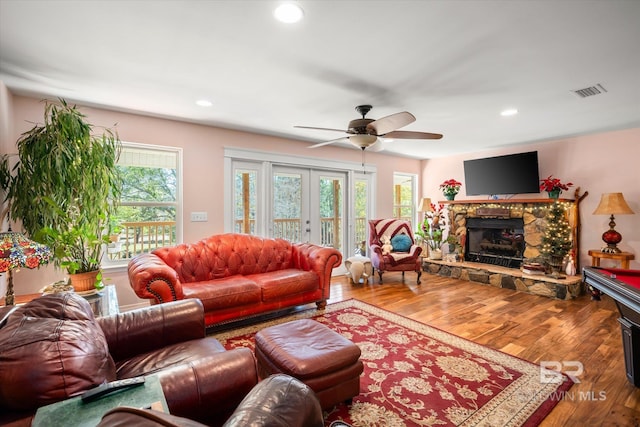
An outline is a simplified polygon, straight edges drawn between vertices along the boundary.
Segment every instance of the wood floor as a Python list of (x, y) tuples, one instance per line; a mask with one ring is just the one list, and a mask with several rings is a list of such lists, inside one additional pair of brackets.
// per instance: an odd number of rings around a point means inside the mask
[(415, 284), (416, 273), (407, 272), (403, 283), (401, 273), (389, 272), (383, 275), (384, 283), (380, 284), (377, 277), (372, 284), (351, 285), (346, 278), (337, 277), (332, 280), (330, 303), (354, 298), (405, 316), (490, 347), (535, 363), (545, 360), (578, 361), (584, 365), (584, 373), (579, 376), (580, 383), (573, 386), (564, 400), (560, 402), (540, 426), (640, 426), (640, 389), (626, 381), (620, 327), (617, 321), (618, 313), (614, 301), (605, 296), (601, 302), (594, 302), (586, 295), (571, 301), (563, 301), (423, 273), (420, 286)]

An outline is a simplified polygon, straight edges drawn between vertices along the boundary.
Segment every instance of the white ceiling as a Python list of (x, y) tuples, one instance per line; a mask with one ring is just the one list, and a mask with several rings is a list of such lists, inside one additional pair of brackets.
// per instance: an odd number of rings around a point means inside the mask
[[(640, 1), (601, 0), (509, 1), (360, 1), (300, 0), (306, 19), (296, 24), (285, 25), (273, 19), (272, 11), (279, 2), (239, 0), (123, 1), (0, 0), (0, 78), (13, 93), (50, 98), (61, 97), (76, 103), (298, 139), (306, 145), (340, 137), (340, 133), (295, 129), (294, 124), (345, 129), (350, 119), (358, 118), (355, 105), (374, 104), (368, 117), (377, 118), (401, 111), (411, 111), (418, 120), (402, 130), (442, 133), (445, 137), (439, 141), (398, 140), (385, 143), (386, 152), (418, 158), (429, 158), (589, 133), (640, 126)], [(608, 92), (581, 99), (572, 91), (601, 84)], [(517, 108), (521, 113), (512, 117), (499, 116), (504, 108)], [(205, 109), (194, 104), (200, 98), (212, 100), (213, 106)]]

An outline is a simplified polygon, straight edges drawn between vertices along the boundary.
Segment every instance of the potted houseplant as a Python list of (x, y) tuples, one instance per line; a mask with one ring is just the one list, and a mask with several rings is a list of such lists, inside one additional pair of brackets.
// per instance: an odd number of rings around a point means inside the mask
[(561, 180), (557, 178), (553, 178), (551, 174), (550, 176), (542, 180), (540, 184), (540, 190), (548, 193), (549, 198), (558, 199), (562, 191), (568, 190), (574, 183), (569, 182), (565, 184), (561, 182)]
[[(106, 129), (95, 135), (93, 125), (87, 123), (86, 118), (75, 106), (68, 105), (63, 99), (58, 103), (46, 102), (44, 112), (44, 123), (35, 125), (32, 129), (22, 134), (17, 143), (19, 161), (13, 169), (14, 174), (7, 186), (11, 217), (20, 220), (26, 232), (36, 240), (49, 246), (54, 254), (54, 265), (66, 269), (76, 290), (90, 291), (100, 283), (100, 263), (105, 245), (108, 241), (109, 218), (114, 211), (119, 200), (121, 188), (121, 177), (116, 165), (122, 144), (114, 130)], [(76, 286), (79, 280), (72, 275), (81, 273), (90, 273), (95, 277), (90, 285)]]
[(428, 241), (429, 249), (429, 258), (437, 260), (442, 259), (442, 252), (441, 248), (442, 244), (442, 229), (432, 229), (430, 237)]
[(447, 200), (454, 200), (460, 189), (462, 184), (454, 179), (450, 179), (445, 181), (441, 184), (439, 188), (443, 191), (443, 194)]

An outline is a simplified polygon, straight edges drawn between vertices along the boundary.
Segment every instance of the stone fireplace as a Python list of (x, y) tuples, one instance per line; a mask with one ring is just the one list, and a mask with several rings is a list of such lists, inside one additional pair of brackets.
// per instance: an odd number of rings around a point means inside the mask
[[(449, 233), (455, 235), (464, 250), (464, 260), (498, 265), (518, 269), (523, 259), (532, 260), (541, 258), (542, 240), (547, 227), (547, 215), (553, 199), (511, 199), (494, 201), (457, 201), (447, 202), (448, 207)], [(570, 225), (573, 229), (574, 243), (577, 229), (576, 204), (571, 200), (562, 199), (559, 202), (564, 204)]]
[[(506, 288), (559, 299), (572, 299), (583, 293), (584, 289), (580, 276), (572, 276), (561, 279), (544, 275), (528, 275), (521, 272), (520, 267), (523, 260), (530, 262), (544, 262), (541, 252), (542, 242), (547, 226), (547, 215), (553, 199), (508, 199), (506, 200), (489, 200), (443, 201), (438, 203), (447, 205), (449, 229), (449, 235), (454, 235), (463, 251), (462, 262), (443, 261), (424, 259), (424, 270), (434, 274), (470, 281), (502, 288)], [(564, 205), (572, 231), (574, 252), (577, 253), (577, 244), (578, 216), (577, 203), (572, 200), (562, 199), (558, 201)]]

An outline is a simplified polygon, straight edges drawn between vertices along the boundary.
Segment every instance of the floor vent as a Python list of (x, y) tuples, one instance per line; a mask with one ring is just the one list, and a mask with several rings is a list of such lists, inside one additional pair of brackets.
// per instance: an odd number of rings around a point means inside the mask
[(607, 91), (601, 84), (597, 84), (594, 86), (576, 90), (572, 91), (578, 96), (582, 98), (583, 98), (600, 94), (608, 92)]

